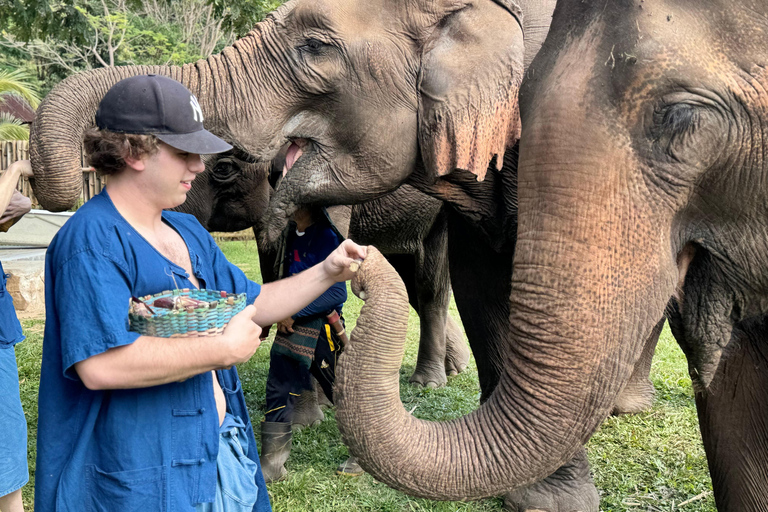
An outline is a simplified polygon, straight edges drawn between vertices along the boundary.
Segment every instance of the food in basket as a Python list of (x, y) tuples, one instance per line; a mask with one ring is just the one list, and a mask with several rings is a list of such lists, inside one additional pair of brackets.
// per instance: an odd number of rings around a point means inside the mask
[(231, 317), (245, 308), (246, 294), (232, 294), (222, 291), (199, 289), (176, 289), (142, 297), (131, 297), (128, 317), (130, 329), (144, 335), (167, 337), (192, 336), (209, 336), (221, 333)]
[(170, 309), (180, 309), (204, 307), (210, 307), (211, 302), (192, 298), (187, 296), (179, 295), (172, 297), (162, 297), (155, 300), (151, 306), (156, 307)]

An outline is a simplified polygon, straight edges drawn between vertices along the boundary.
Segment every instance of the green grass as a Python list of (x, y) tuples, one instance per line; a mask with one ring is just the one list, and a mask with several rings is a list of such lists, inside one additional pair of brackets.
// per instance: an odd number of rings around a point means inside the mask
[[(597, 486), (601, 494), (601, 511), (662, 511), (713, 512), (715, 508), (706, 462), (701, 444), (691, 386), (684, 357), (666, 328), (656, 351), (651, 377), (658, 392), (653, 410), (643, 414), (608, 418), (589, 443), (588, 450)], [(456, 502), (436, 502), (409, 497), (374, 480), (367, 474), (359, 478), (337, 477), (334, 468), (348, 456), (335, 423), (333, 410), (328, 410), (323, 424), (295, 433), (293, 450), (287, 464), (289, 477), (268, 487), (275, 512), (322, 511), (501, 511), (503, 502), (498, 498), (466, 503)], [(464, 373), (449, 379), (449, 386), (434, 390), (417, 389), (407, 383), (414, 368), (418, 345), (418, 317), (411, 311), (406, 352), (401, 371), (401, 396), (406, 408), (421, 418), (435, 420), (454, 418), (476, 408), (479, 396), (476, 369), (473, 359)], [(39, 320), (21, 322), (29, 339), (17, 347), (22, 399), (28, 420), (30, 470), (34, 479), (34, 467), (38, 380), (44, 322)], [(264, 411), (265, 382), (268, 370), (270, 337), (251, 360), (239, 369), (252, 420), (257, 430)], [(221, 241), (220, 245), (229, 259), (241, 267), (250, 278), (261, 281), (254, 241)], [(362, 302), (351, 294), (344, 310), (349, 329), (353, 327)], [(25, 510), (32, 511), (33, 492), (31, 483), (24, 488)], [(460, 320), (454, 306), (449, 314)]]

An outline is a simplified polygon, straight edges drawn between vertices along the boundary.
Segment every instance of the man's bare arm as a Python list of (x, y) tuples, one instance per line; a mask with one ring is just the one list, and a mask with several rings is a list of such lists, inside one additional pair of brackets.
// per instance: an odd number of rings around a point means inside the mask
[(348, 280), (354, 275), (355, 268), (353, 264), (365, 258), (366, 252), (366, 247), (360, 246), (347, 239), (322, 262), (294, 276), (263, 285), (261, 292), (254, 303), (257, 307), (257, 311), (252, 320), (263, 327), (280, 321), (291, 316), (311, 303), (335, 283)]
[(113, 348), (75, 364), (75, 369), (85, 386), (90, 389), (118, 389), (141, 388), (181, 381), (208, 371), (229, 367), (248, 360), (254, 354), (260, 343), (261, 328), (251, 320), (257, 311), (253, 305), (249, 305), (240, 313), (233, 317), (221, 335), (207, 338), (162, 338), (141, 336), (129, 345)]

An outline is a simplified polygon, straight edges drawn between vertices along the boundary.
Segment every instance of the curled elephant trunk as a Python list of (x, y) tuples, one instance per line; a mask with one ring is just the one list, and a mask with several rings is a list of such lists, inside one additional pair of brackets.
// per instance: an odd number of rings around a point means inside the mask
[(555, 450), (543, 450), (537, 430), (542, 426), (532, 421), (535, 404), (530, 403), (528, 410), (512, 411), (498, 393), (470, 415), (443, 423), (417, 419), (405, 410), (399, 398), (399, 374), (407, 330), (408, 298), (404, 285), (395, 271), (378, 251), (369, 247), (368, 255), (352, 282), (352, 290), (365, 301), (349, 344), (339, 362), (334, 394), (337, 407), (336, 419), (345, 442), (362, 467), (378, 480), (414, 496), (442, 500), (463, 500), (494, 496), (541, 478), (566, 461), (580, 445), (569, 432), (551, 432)]
[[(362, 291), (366, 302), (351, 337), (350, 347), (340, 360), (336, 388), (337, 422), (350, 451), (375, 478), (414, 496), (443, 500), (467, 500), (499, 495), (550, 475), (574, 455), (608, 415), (642, 351), (643, 344), (661, 315), (666, 301), (669, 282), (659, 276), (658, 261), (628, 269), (619, 277), (608, 270), (638, 247), (640, 240), (600, 240), (599, 224), (591, 238), (582, 236), (585, 216), (576, 215), (571, 223), (556, 214), (540, 216), (535, 208), (521, 209), (521, 221), (513, 275), (509, 338), (503, 354), (504, 373), (490, 398), (471, 414), (446, 422), (428, 422), (409, 415), (399, 400), (399, 370), (405, 341), (407, 296), (393, 269), (372, 250), (352, 283), (354, 292)], [(560, 188), (541, 186), (533, 195), (527, 187), (521, 195), (522, 202), (554, 205), (551, 194), (557, 193), (561, 203), (566, 200)], [(567, 273), (554, 254), (564, 254)], [(552, 240), (544, 242), (542, 233), (554, 234)], [(626, 218), (636, 223), (650, 220), (635, 217)], [(584, 199), (573, 195), (574, 206)], [(562, 234), (563, 229), (572, 231), (569, 237)], [(592, 296), (601, 296), (597, 304)]]

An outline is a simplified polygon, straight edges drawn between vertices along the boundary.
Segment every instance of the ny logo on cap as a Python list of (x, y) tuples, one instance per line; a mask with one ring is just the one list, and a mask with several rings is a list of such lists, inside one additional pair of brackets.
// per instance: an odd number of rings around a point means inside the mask
[(194, 95), (190, 95), (190, 104), (192, 108), (194, 120), (203, 123), (203, 116), (202, 111), (197, 99)]

